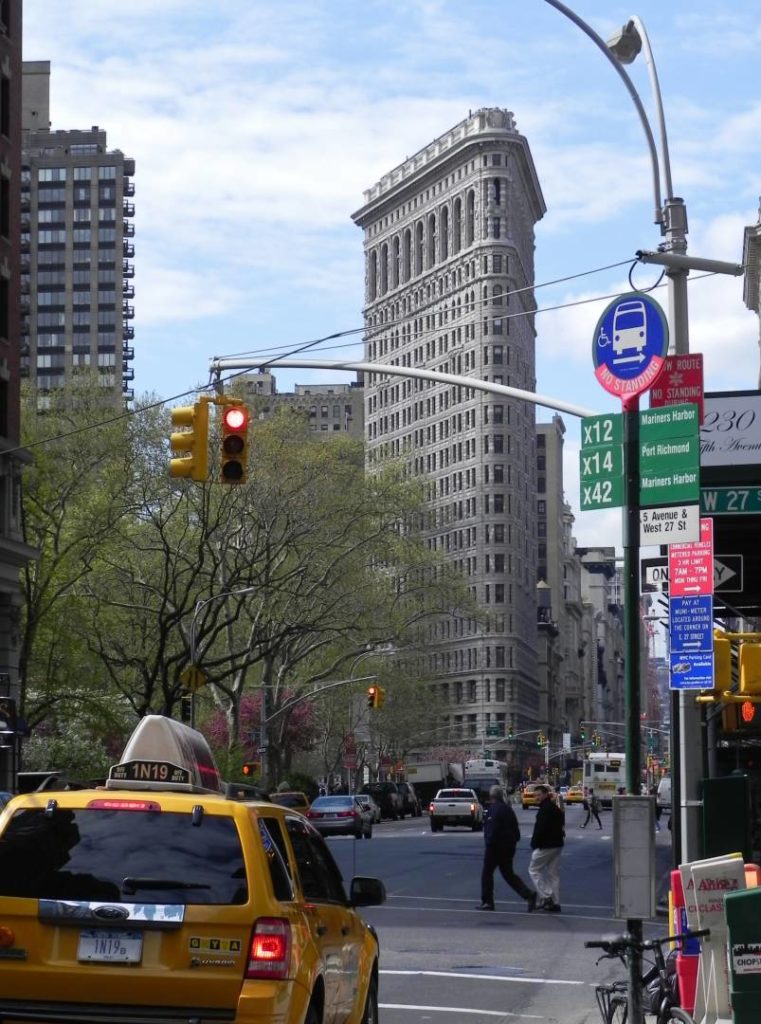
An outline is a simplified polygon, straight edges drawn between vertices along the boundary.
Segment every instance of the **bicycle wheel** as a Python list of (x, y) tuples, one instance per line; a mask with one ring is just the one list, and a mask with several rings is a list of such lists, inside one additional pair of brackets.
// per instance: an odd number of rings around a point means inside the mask
[(628, 998), (625, 994), (619, 993), (610, 1000), (609, 1010), (606, 1024), (626, 1024), (628, 1017)]
[(602, 1024), (626, 1024), (628, 1016), (628, 1001), (626, 993), (619, 985), (600, 985), (595, 987), (595, 992)]
[(659, 1017), (659, 1024), (687, 1024), (695, 1024), (694, 1018), (686, 1011), (678, 1007), (670, 1007), (664, 1016)]

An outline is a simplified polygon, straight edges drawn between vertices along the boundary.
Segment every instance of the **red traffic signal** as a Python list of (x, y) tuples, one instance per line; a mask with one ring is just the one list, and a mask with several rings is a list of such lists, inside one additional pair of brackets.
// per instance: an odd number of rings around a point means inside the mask
[(242, 773), (245, 777), (250, 778), (258, 775), (260, 768), (260, 761), (250, 761), (248, 762), (244, 762), (242, 766)]
[(227, 484), (237, 484), (245, 482), (247, 474), (248, 452), (248, 436), (249, 416), (248, 409), (244, 406), (239, 404), (225, 407), (222, 416), (221, 465), (221, 482)]

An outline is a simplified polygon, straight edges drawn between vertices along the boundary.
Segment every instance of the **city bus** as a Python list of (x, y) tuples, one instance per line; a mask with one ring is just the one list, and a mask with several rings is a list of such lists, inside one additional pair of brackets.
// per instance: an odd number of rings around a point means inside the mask
[(583, 786), (586, 794), (592, 788), (602, 805), (608, 807), (612, 807), (612, 798), (618, 793), (626, 791), (626, 761), (624, 753), (600, 752), (596, 752), (586, 755), (584, 762)]

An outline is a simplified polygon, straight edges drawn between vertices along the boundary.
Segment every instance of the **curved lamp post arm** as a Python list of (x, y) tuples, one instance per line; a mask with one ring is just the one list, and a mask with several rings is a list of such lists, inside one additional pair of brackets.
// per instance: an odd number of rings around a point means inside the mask
[(660, 138), (660, 152), (662, 164), (663, 179), (666, 199), (673, 198), (673, 190), (667, 133), (662, 101), (662, 97), (655, 63), (652, 50), (646, 29), (639, 16), (633, 15), (630, 20), (641, 39), (651, 85), (652, 94), (656, 109), (656, 113)]
[[(627, 73), (609, 49), (605, 41), (579, 16), (559, 0), (544, 0), (576, 24), (596, 45), (615, 69), (627, 89), (639, 116), (650, 152), (655, 210), (654, 223), (663, 225), (663, 216), (660, 185), (660, 175), (658, 154), (650, 124), (638, 93)], [(651, 67), (651, 55), (648, 44), (649, 59), (647, 64)], [(651, 72), (655, 73), (654, 64)]]

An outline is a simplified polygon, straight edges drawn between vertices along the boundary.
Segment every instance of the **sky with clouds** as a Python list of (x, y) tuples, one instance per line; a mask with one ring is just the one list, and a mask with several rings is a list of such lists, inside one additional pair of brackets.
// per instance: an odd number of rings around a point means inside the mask
[[(548, 209), (536, 234), (537, 390), (606, 413), (620, 407), (594, 380), (591, 353), (592, 333), (606, 301), (582, 301), (629, 291), (629, 263), (638, 249), (656, 249), (661, 237), (653, 219), (651, 166), (642, 128), (630, 97), (609, 62), (580, 29), (544, 0), (254, 0), (66, 0), (24, 0), (24, 60), (51, 60), (51, 128), (105, 127), (109, 145), (136, 159), (135, 392), (171, 397), (206, 382), (212, 356), (282, 352), (323, 336), (362, 327), (363, 277), (362, 233), (349, 218), (362, 204), (364, 188), (482, 105), (509, 108), (529, 142)], [(662, 91), (675, 192), (688, 203), (690, 255), (740, 262), (744, 227), (757, 222), (761, 189), (761, 90), (758, 72), (761, 32), (757, 0), (641, 0), (635, 11), (612, 0), (575, 0), (574, 11), (607, 40), (634, 13), (647, 27)], [(691, 350), (704, 352), (707, 390), (753, 388), (759, 380), (758, 318), (742, 304), (742, 279), (693, 276), (689, 288)], [(580, 544), (620, 542), (620, 513), (577, 513), (575, 532)], [(566, 497), (578, 509), (578, 421), (566, 414)], [(319, 379), (349, 379), (346, 374), (283, 369), (276, 373), (280, 390)], [(646, 65), (642, 55), (628, 70), (657, 131)], [(315, 351), (326, 358), (362, 354), (350, 337), (339, 347)], [(656, 282), (655, 268), (638, 266), (632, 279), (639, 288)], [(666, 287), (653, 293), (667, 306)]]

